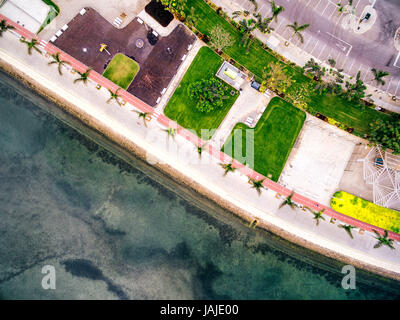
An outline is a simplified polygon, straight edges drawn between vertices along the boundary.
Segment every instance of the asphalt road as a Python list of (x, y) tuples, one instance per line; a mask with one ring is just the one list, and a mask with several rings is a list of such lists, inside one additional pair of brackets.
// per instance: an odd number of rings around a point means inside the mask
[[(362, 34), (357, 34), (341, 25), (346, 15), (338, 12), (337, 0), (276, 0), (275, 2), (285, 8), (284, 12), (279, 15), (278, 21), (271, 24), (280, 35), (314, 56), (320, 60), (326, 61), (330, 58), (336, 59), (338, 68), (343, 68), (345, 73), (355, 76), (361, 70), (361, 78), (367, 83), (374, 84), (371, 68), (388, 71), (390, 75), (385, 78), (387, 84), (379, 87), (384, 91), (400, 96), (400, 59), (399, 52), (394, 48), (393, 41), (395, 31), (400, 25), (400, 1), (386, 0), (376, 0), (374, 7), (377, 12), (377, 19), (371, 29)], [(303, 44), (296, 38), (291, 38), (293, 32), (286, 25), (291, 24), (296, 20), (300, 25), (307, 23), (311, 26), (303, 32), (304, 38)], [(271, 8), (268, 0), (258, 0), (258, 10), (264, 18), (271, 16)], [(365, 7), (375, 0), (353, 0), (353, 6), (356, 10), (356, 16), (361, 17)], [(249, 0), (233, 0), (248, 10), (253, 10), (253, 6)], [(348, 0), (342, 0), (344, 4)], [(396, 65), (394, 64), (398, 58)]]

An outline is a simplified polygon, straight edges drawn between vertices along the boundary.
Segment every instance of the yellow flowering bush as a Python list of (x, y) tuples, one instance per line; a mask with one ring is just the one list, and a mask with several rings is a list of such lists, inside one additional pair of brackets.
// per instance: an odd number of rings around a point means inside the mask
[(333, 196), (331, 200), (331, 208), (338, 212), (356, 219), (381, 228), (387, 230), (397, 233), (400, 233), (400, 212), (398, 211), (379, 206), (373, 203), (343, 191), (338, 191)]

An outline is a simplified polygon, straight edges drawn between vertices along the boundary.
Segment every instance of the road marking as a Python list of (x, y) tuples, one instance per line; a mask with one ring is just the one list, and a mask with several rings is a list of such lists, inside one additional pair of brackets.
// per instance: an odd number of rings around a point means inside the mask
[(335, 60), (336, 63), (334, 68), (336, 69), (340, 69), (339, 66), (339, 60), (341, 57), (342, 53), (338, 51), (333, 51), (337, 53), (337, 54), (338, 55), (334, 56), (333, 57), (332, 50), (327, 57), (326, 61), (327, 61), (329, 65), (328, 59), (332, 59)]
[(310, 37), (306, 45), (304, 47), (304, 51), (308, 45), (313, 38), (313, 36), (310, 36)]
[(322, 1), (320, 0), (318, 2), (314, 7), (316, 9), (320, 3)]
[[(330, 20), (336, 11), (337, 13), (337, 9), (335, 7), (332, 13), (329, 17)], [(341, 12), (340, 15), (342, 14)]]
[(317, 57), (318, 60), (320, 58), (320, 56), (327, 46), (327, 44), (325, 44), (323, 48), (320, 52), (318, 56)]
[(266, 12), (263, 14), (268, 15), (269, 15), (273, 12), (272, 11), (271, 7), (266, 7)]
[(328, 2), (324, 10), (322, 11), (321, 15), (322, 17), (325, 11), (328, 7), (330, 4), (329, 2)]
[(354, 12), (356, 16), (356, 10), (361, 1), (362, 0), (359, 0), (355, 7), (354, 8)]
[(348, 68), (349, 75), (350, 73), (352, 68), (356, 60), (354, 58), (353, 61), (349, 69)]
[(332, 53), (331, 55), (332, 50), (331, 46), (330, 49), (328, 53), (326, 61), (327, 60), (330, 58), (332, 58)]
[(342, 14), (344, 13), (340, 13), (340, 15), (336, 23), (336, 27), (345, 15)]
[[(345, 56), (345, 58), (343, 62), (342, 63), (342, 69), (345, 69), (345, 65), (347, 64), (347, 61), (349, 57), (347, 56)], [(339, 64), (338, 62), (337, 65)]]
[[(281, 21), (277, 28), (276, 29), (277, 32), (278, 30), (282, 24), (283, 23), (283, 19), (281, 19)], [(286, 29), (285, 27), (284, 31)]]
[[(349, 49), (347, 53), (346, 54), (346, 55), (350, 55), (349, 54), (352, 49), (352, 45), (349, 43), (343, 40), (328, 32), (326, 32), (327, 34), (336, 39), (344, 43), (349, 46)], [(336, 47), (337, 46), (343, 50), (341, 51), (345, 51), (346, 48), (336, 43)]]
[(396, 90), (394, 94), (395, 95), (397, 95), (397, 90), (399, 89), (400, 81), (400, 79), (397, 85)]
[(362, 0), (359, 0), (354, 8), (354, 10), (356, 10), (361, 1)]
[(397, 62), (399, 62), (400, 55), (400, 51), (399, 54), (397, 56), (393, 65), (398, 68), (400, 68), (400, 64), (398, 65), (397, 66)]
[(364, 83), (365, 81), (365, 79), (370, 71), (367, 67), (367, 72), (365, 72), (365, 74), (362, 80)]
[[(388, 86), (387, 91), (389, 91), (389, 93), (393, 93), (389, 90), (390, 88), (390, 86)], [(399, 84), (400, 83), (400, 79), (398, 83)], [(396, 87), (397, 88), (395, 84), (394, 87)], [(394, 82), (390, 83), (393, 84), (393, 83)]]
[(360, 64), (356, 73), (355, 72), (355, 77), (358, 73), (359, 72), (360, 72), (360, 76), (361, 76), (361, 72), (362, 68), (361, 69), (362, 65), (363, 64)]
[(387, 93), (391, 83), (393, 79), (393, 77), (390, 78), (390, 79), (387, 87), (385, 93)]
[(261, 12), (262, 8), (266, 5), (265, 4), (264, 2), (259, 9), (258, 12)]
[(319, 42), (319, 39), (317, 39), (317, 41), (314, 47), (311, 51), (310, 53), (312, 56), (312, 53)]
[[(301, 47), (305, 44), (303, 42), (302, 44), (299, 38), (298, 38), (296, 42), (296, 46), (300, 48), (302, 48), (302, 50), (305, 50)], [(311, 38), (312, 36), (311, 35), (307, 33), (304, 37), (303, 35), (303, 38), (309, 37)]]

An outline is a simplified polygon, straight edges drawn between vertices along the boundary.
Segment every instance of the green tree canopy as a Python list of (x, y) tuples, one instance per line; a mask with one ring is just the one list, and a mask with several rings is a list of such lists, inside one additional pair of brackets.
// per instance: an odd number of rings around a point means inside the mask
[(223, 106), (223, 100), (227, 99), (226, 94), (228, 90), (228, 87), (224, 85), (218, 80), (214, 78), (209, 79), (203, 79), (190, 84), (188, 87), (188, 93), (191, 99), (197, 100), (196, 108), (201, 112), (210, 112), (215, 109)]
[(392, 149), (394, 154), (400, 154), (400, 120), (384, 121), (381, 119), (379, 119), (370, 124), (371, 128), (371, 132), (369, 138), (370, 142), (376, 145), (380, 145), (384, 148)]

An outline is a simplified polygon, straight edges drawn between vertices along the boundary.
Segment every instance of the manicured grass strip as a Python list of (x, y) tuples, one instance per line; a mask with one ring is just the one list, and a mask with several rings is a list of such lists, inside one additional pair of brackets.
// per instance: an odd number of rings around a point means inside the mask
[(50, 10), (48, 15), (46, 19), (40, 28), (37, 33), (40, 33), (51, 21), (57, 17), (60, 11), (59, 7), (52, 1), (50, 0), (42, 0), (44, 3), (50, 6)]
[(222, 82), (215, 75), (224, 60), (208, 47), (202, 47), (199, 51), (173, 95), (169, 101), (164, 111), (165, 115), (176, 122), (183, 127), (195, 130), (198, 135), (201, 136), (201, 129), (217, 129), (236, 100), (239, 94), (238, 91), (223, 82), (229, 89), (228, 91), (235, 91), (233, 96), (229, 94), (227, 99), (224, 102), (223, 107), (212, 111), (208, 113), (198, 111), (196, 108), (196, 101), (190, 98), (188, 94), (188, 85), (202, 79), (208, 79), (215, 78)]
[[(233, 135), (241, 131), (242, 137), (242, 154), (245, 155), (246, 151), (246, 129), (250, 130), (254, 130), (254, 170), (267, 177), (271, 175), (271, 180), (278, 181), (293, 146), (303, 125), (306, 116), (304, 112), (296, 108), (280, 98), (275, 97), (271, 101), (254, 129), (251, 129), (243, 123), (238, 123), (234, 128), (230, 136), (227, 140), (222, 150), (231, 156), (235, 158), (235, 148)], [(241, 161), (237, 156), (237, 161)]]
[(379, 206), (373, 203), (343, 191), (337, 191), (331, 200), (331, 207), (336, 211), (359, 220), (383, 229), (397, 233), (400, 233), (400, 212)]
[(140, 68), (137, 62), (130, 58), (122, 54), (118, 53), (113, 58), (107, 67), (103, 74), (103, 76), (110, 80), (122, 88), (127, 89), (139, 71)]
[[(214, 26), (219, 25), (236, 41), (231, 47), (224, 49), (224, 52), (257, 76), (261, 77), (263, 68), (272, 62), (278, 62), (279, 60), (253, 40), (247, 54), (245, 48), (240, 45), (241, 33), (232, 25), (222, 17), (217, 14), (204, 0), (187, 0), (185, 3), (185, 12), (189, 16), (192, 6), (197, 17), (196, 28), (203, 34), (210, 35), (210, 31)], [(371, 108), (367, 108), (362, 110), (351, 102), (338, 96), (315, 93), (310, 97), (311, 101), (309, 104), (314, 110), (345, 125), (354, 129), (354, 133), (358, 135), (368, 134), (370, 130), (369, 124), (378, 118), (389, 119), (389, 115), (378, 112)], [(291, 74), (296, 81), (290, 90), (294, 90), (305, 83), (313, 81), (291, 66), (286, 66), (287, 74)]]

